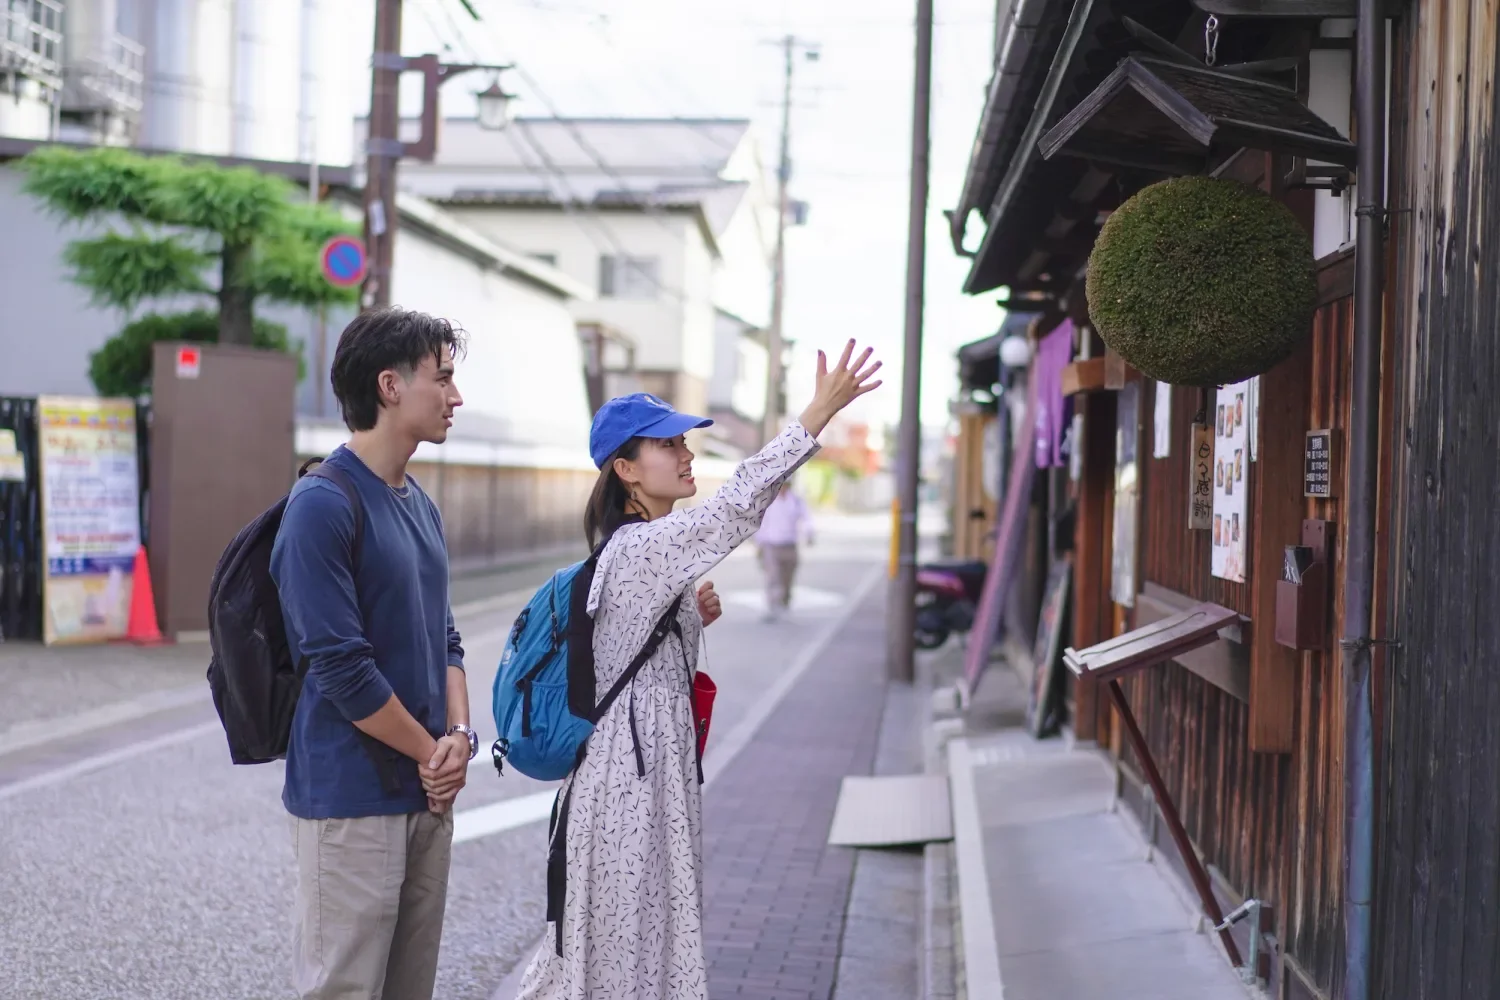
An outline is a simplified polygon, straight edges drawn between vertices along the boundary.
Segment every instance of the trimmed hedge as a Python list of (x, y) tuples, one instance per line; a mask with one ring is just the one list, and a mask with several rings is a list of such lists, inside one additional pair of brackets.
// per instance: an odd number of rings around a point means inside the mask
[(1259, 190), (1233, 181), (1193, 176), (1168, 180), (1143, 189), (1108, 218), (1087, 264), (1087, 293), (1091, 320), (1106, 344), (1137, 369), (1156, 380), (1183, 386), (1215, 386), (1241, 381), (1265, 372), (1286, 358), (1308, 333), (1318, 291), (1310, 237), (1286, 207)]

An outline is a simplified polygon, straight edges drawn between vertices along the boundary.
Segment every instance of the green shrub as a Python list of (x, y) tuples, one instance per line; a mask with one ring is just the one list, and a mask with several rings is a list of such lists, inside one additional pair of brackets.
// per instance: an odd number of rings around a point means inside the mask
[[(169, 315), (147, 314), (128, 324), (90, 357), (90, 377), (97, 391), (104, 396), (137, 398), (149, 391), (154, 343), (161, 341), (212, 343), (218, 340), (219, 316), (207, 309)], [(297, 354), (299, 362), (299, 380), (304, 363), (301, 357), (301, 344), (290, 345), (285, 326), (257, 318), (254, 322), (254, 347)]]
[(1262, 192), (1237, 182), (1194, 176), (1168, 180), (1143, 189), (1110, 216), (1099, 235), (1087, 266), (1087, 293), (1091, 320), (1104, 342), (1135, 368), (1158, 381), (1187, 386), (1216, 386), (1240, 381), (1265, 372), (1286, 358), (1309, 332), (1317, 291), (1310, 237), (1286, 207)]

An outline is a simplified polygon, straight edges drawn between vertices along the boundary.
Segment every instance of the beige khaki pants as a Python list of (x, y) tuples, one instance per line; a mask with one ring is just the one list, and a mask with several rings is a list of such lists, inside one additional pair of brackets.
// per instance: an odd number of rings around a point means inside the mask
[(760, 553), (765, 575), (768, 610), (784, 609), (789, 606), (794, 578), (798, 562), (798, 551), (796, 545), (760, 545)]
[(402, 815), (312, 820), (293, 818), (297, 872), (293, 952), (293, 983), (298, 996), (307, 1000), (429, 1000), (433, 992), (443, 925), (453, 832), (452, 810), (440, 817), (425, 811)]

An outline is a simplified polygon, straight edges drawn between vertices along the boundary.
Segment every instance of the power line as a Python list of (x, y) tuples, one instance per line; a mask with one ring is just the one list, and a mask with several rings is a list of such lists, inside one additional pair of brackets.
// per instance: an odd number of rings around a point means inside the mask
[[(667, 284), (642, 266), (637, 259), (628, 253), (617, 235), (595, 212), (586, 208), (581, 214), (577, 206), (589, 204), (580, 199), (562, 171), (558, 168), (531, 134), (524, 122), (518, 121), (506, 133), (526, 169), (539, 178), (555, 180), (563, 190), (557, 199), (565, 214), (580, 222), (580, 229), (602, 256), (614, 256), (655, 286), (661, 292), (683, 304), (688, 302), (688, 296), (675, 286)], [(519, 134), (544, 165), (545, 175), (529, 159), (515, 136)], [(585, 221), (594, 225), (611, 246), (607, 247), (600, 244), (581, 222)], [(613, 255), (605, 252), (612, 249)]]
[[(571, 186), (565, 174), (551, 159), (523, 121), (517, 121), (507, 131), (509, 140), (527, 170), (542, 180), (553, 178), (564, 190), (558, 200), (565, 213), (580, 222), (577, 206), (586, 204)], [(687, 295), (676, 287), (665, 284), (626, 251), (618, 237), (595, 212), (585, 212), (585, 217), (603, 233), (610, 244), (610, 248), (603, 247), (584, 226), (579, 227), (602, 256), (613, 256), (651, 283), (661, 292), (683, 303), (687, 303)], [(467, 57), (475, 61), (481, 61), (477, 52), (469, 43), (443, 0), (434, 0), (457, 37)], [(518, 129), (527, 144), (544, 164), (546, 176), (530, 161), (516, 137)], [(555, 108), (529, 75), (523, 72), (523, 77), (556, 114)], [(591, 157), (624, 188), (624, 184), (595, 153)], [(435, 33), (450, 48), (437, 26), (426, 13), (425, 5), (422, 12)], [(575, 140), (589, 153), (589, 148), (574, 128)], [(677, 230), (665, 227), (676, 237)], [(611, 248), (615, 251), (612, 255), (605, 252)]]

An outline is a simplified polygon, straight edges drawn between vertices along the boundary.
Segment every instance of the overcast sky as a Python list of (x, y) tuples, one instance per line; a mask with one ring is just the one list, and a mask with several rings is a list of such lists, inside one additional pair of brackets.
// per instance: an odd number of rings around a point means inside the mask
[[(875, 346), (889, 375), (885, 388), (869, 396), (862, 417), (892, 423), (899, 415), (899, 375), (904, 312), (915, 0), (472, 0), (483, 21), (473, 22), (457, 0), (405, 0), (404, 51), (443, 51), (457, 59), (520, 63), (542, 92), (536, 94), (514, 73), (506, 86), (522, 95), (521, 115), (547, 115), (550, 104), (563, 114), (752, 118), (769, 169), (775, 169), (783, 56), (773, 42), (789, 32), (819, 46), (820, 60), (797, 63), (793, 140), (793, 196), (811, 203), (810, 224), (789, 236), (786, 333), (800, 344), (789, 387), (794, 411), (811, 388), (811, 350), (854, 336)], [(937, 0), (923, 391), (923, 422), (943, 423), (955, 381), (954, 349), (995, 331), (1001, 317), (993, 294), (969, 299), (960, 290), (968, 262), (952, 254), (941, 212), (956, 202), (989, 74), (995, 0)], [(444, 88), (444, 114), (471, 114), (473, 90), (488, 83), (477, 76)], [(342, 43), (372, 34), (373, 3), (360, 3), (366, 23), (352, 24)]]

